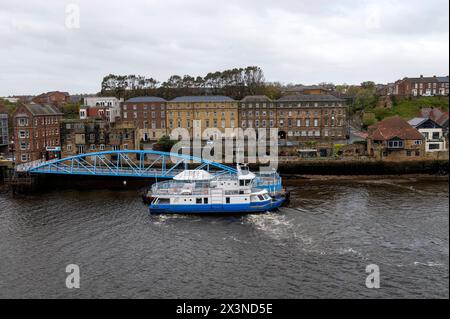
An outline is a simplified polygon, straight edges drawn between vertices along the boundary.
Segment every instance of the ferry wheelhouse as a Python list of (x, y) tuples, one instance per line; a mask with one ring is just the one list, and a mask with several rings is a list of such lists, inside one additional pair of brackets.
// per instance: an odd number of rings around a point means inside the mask
[(202, 214), (229, 213), (233, 214), (242, 213), (260, 213), (275, 210), (283, 204), (285, 199), (280, 190), (281, 180), (278, 175), (268, 174), (257, 176), (245, 168), (241, 169), (238, 165), (238, 173), (215, 176), (204, 170), (186, 170), (176, 176), (170, 181), (160, 182), (153, 185), (148, 195), (150, 202), (150, 213), (155, 214)]

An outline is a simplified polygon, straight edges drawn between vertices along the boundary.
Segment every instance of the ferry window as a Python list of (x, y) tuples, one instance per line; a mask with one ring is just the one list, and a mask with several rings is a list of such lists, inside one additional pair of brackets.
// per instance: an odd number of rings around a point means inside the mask
[(265, 199), (264, 196), (260, 195), (258, 195), (258, 198), (262, 201)]
[(204, 198), (204, 204), (208, 204), (208, 198)]
[(238, 181), (240, 182), (240, 186), (245, 186), (245, 181), (243, 180)]
[(202, 198), (197, 198), (196, 200), (196, 204), (202, 204)]
[(230, 197), (227, 197), (226, 199), (226, 203), (229, 204), (230, 204)]

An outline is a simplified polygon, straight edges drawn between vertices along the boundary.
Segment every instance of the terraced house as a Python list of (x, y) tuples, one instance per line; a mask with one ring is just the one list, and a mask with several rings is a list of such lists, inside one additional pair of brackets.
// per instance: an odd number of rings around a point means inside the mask
[(439, 76), (425, 77), (422, 75), (417, 78), (405, 78), (396, 82), (394, 88), (394, 95), (403, 96), (449, 96), (449, 76)]
[(138, 130), (138, 140), (143, 141), (156, 141), (163, 136), (168, 134), (166, 123), (166, 100), (160, 97), (147, 96), (143, 97), (137, 97), (129, 99), (123, 103), (121, 111), (122, 123), (134, 124)]
[[(191, 139), (193, 136), (193, 131), (194, 120), (200, 121), (201, 125), (201, 132), (209, 128), (215, 128), (219, 130), (214, 138), (221, 138), (224, 134), (226, 128), (233, 128), (238, 127), (238, 101), (226, 96), (182, 96), (174, 99), (168, 102), (166, 107), (167, 113), (167, 126), (170, 133), (173, 129), (180, 128), (184, 128), (188, 130)], [(196, 138), (202, 137), (197, 135)]]

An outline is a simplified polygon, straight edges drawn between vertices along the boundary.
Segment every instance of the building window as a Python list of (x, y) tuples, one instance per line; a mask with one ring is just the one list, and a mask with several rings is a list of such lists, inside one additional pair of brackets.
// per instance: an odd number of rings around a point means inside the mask
[(440, 148), (440, 144), (429, 144), (429, 150), (439, 150)]
[(101, 151), (105, 150), (105, 145), (103, 144), (100, 145), (100, 150), (103, 150)]
[(404, 146), (404, 142), (402, 141), (389, 141), (388, 144), (389, 148), (403, 148)]
[(440, 138), (440, 133), (438, 132), (433, 132), (432, 135), (432, 139), (435, 140), (439, 140)]
[(19, 118), (18, 121), (18, 125), (21, 126), (27, 126), (28, 124), (28, 118)]

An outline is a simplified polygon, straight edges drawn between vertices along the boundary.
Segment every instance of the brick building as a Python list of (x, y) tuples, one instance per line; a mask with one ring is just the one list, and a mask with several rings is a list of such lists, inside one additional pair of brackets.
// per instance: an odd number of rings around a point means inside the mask
[(158, 97), (147, 96), (145, 97), (138, 97), (130, 99), (124, 102), (121, 109), (121, 121), (124, 123), (134, 124), (138, 130), (138, 140), (147, 141), (156, 141), (163, 136), (168, 134), (166, 123), (166, 100)]
[(239, 124), (242, 129), (252, 128), (259, 129), (266, 129), (266, 135), (269, 139), (269, 132), (270, 128), (275, 128), (277, 124), (276, 117), (277, 115), (276, 102), (270, 99), (266, 96), (248, 96), (238, 102), (239, 108)]
[(367, 148), (369, 156), (373, 157), (379, 160), (409, 160), (420, 159), (425, 156), (425, 138), (421, 133), (407, 122), (399, 117), (388, 118), (368, 128)]
[(297, 94), (283, 97), (276, 101), (277, 113), (276, 119), (277, 121), (276, 127), (279, 127), (279, 139), (284, 140), (302, 142), (314, 140), (319, 141), (339, 141), (346, 140), (347, 130), (347, 108), (345, 100), (337, 98), (331, 95), (322, 94), (318, 95), (310, 94), (312, 95)]
[(136, 144), (136, 129), (133, 124), (125, 123), (112, 123), (106, 120), (92, 119), (84, 120), (63, 120), (61, 123), (61, 134), (62, 156), (68, 157), (80, 154), (114, 150), (127, 150), (140, 149)]
[(431, 77), (425, 77), (422, 75), (417, 78), (405, 78), (396, 82), (394, 88), (393, 94), (397, 96), (449, 96), (449, 76), (445, 76), (439, 77), (435, 76)]
[(66, 92), (54, 91), (50, 92), (49, 92), (41, 94), (37, 96), (32, 99), (32, 102), (36, 104), (48, 104), (60, 107), (69, 102), (70, 102), (70, 94)]
[(15, 157), (17, 164), (43, 159), (52, 159), (60, 156), (60, 125), (63, 115), (54, 105), (33, 104), (19, 105), (13, 115), (14, 129)]

